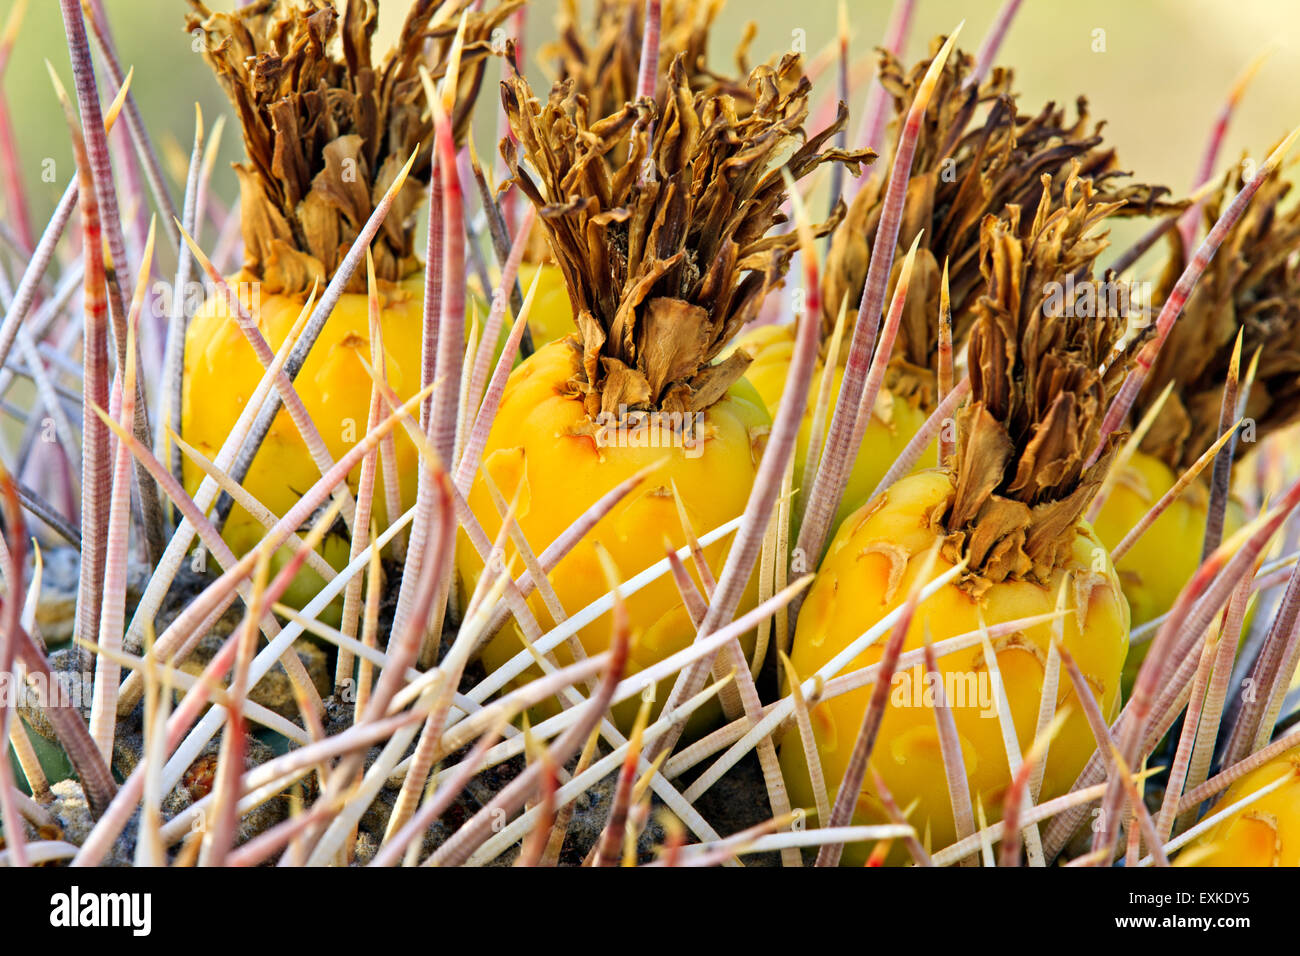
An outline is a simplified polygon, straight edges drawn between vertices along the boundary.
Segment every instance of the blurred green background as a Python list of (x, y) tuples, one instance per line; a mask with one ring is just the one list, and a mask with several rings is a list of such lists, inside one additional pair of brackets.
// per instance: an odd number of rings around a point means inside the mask
[[(1300, 119), (1300, 5), (1293, 0), (1098, 0), (1077, 4), (1051, 0), (1025, 0), (999, 60), (1015, 67), (1024, 108), (1035, 110), (1049, 99), (1071, 103), (1080, 92), (1089, 95), (1095, 117), (1107, 118), (1123, 164), (1141, 178), (1186, 191), (1196, 170), (1208, 132), (1234, 79), (1247, 63), (1266, 50), (1271, 53), (1240, 106), (1226, 140), (1223, 163), (1246, 153), (1259, 157)], [(229, 106), (181, 26), (189, 5), (183, 0), (104, 0), (122, 59), (136, 70), (133, 91), (170, 171), (179, 179), (193, 136), (193, 102), (200, 102), (209, 123)], [(58, 2), (32, 0), (3, 82), (13, 121), (35, 226), (38, 230), (74, 170), (67, 136), (43, 62), (47, 57), (71, 87)], [(754, 59), (788, 48), (795, 30), (803, 30), (810, 53), (821, 49), (836, 36), (836, 0), (731, 0), (713, 37), (715, 63), (730, 66), (732, 49), (746, 20), (759, 23)], [(925, 52), (929, 38), (966, 19), (961, 46), (976, 50), (1002, 0), (920, 0), (906, 55), (911, 61)], [(864, 55), (881, 40), (893, 0), (847, 0), (854, 55)], [(526, 41), (530, 75), (539, 80), (544, 74), (534, 55), (551, 34), (556, 0), (532, 0)], [(227, 201), (234, 199), (235, 181), (227, 163), (241, 157), (240, 137), (228, 127), (212, 189)], [(383, 47), (408, 6), (405, 0), (380, 0)], [(492, 152), (496, 118), (485, 113), (476, 138), (482, 154)], [(867, 84), (854, 88), (850, 129), (856, 129)], [(52, 158), (56, 165), (55, 183), (41, 181), (42, 162)], [(6, 17), (17, 0), (0, 0), (0, 18)], [(234, 0), (212, 0), (213, 9), (229, 9)], [(1094, 52), (1099, 31), (1104, 31), (1104, 52)], [(182, 185), (172, 182), (178, 204)], [(490, 90), (483, 103), (496, 105)]]

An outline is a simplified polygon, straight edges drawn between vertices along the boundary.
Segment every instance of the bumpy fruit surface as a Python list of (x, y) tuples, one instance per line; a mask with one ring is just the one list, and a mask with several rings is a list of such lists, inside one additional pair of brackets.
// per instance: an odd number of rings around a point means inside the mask
[[(800, 679), (808, 677), (892, 609), (901, 606), (941, 531), (931, 527), (931, 516), (944, 513), (954, 491), (948, 473), (931, 470), (905, 477), (842, 524), (821, 566), (798, 619), (791, 660)], [(990, 625), (1055, 610), (1060, 586), (1065, 585), (1064, 645), (1075, 658), (1108, 719), (1118, 712), (1120, 674), (1128, 643), (1129, 615), (1116, 575), (1093, 533), (1081, 523), (1074, 532), (1073, 558), (1045, 586), (1011, 579), (990, 586), (980, 598), (951, 583), (920, 605), (905, 640), (904, 650), (923, 647), (926, 626), (935, 642), (979, 628), (981, 618)], [(914, 669), (896, 676), (871, 760), (901, 808), (920, 801), (909, 819), (937, 850), (953, 842), (955, 829), (931, 696), (926, 695), (923, 671)], [(938, 657), (945, 695), (956, 721), (973, 803), (981, 801), (990, 820), (999, 818), (1010, 777), (993, 690), (981, 646)], [(1022, 753), (1033, 740), (1053, 623), (1043, 623), (993, 642)], [(873, 689), (866, 687), (819, 703), (811, 716), (829, 797), (834, 801)], [(1071, 711), (1050, 750), (1040, 794), (1043, 800), (1065, 792), (1094, 750), (1093, 738), (1070, 681), (1062, 668), (1056, 708)], [(816, 805), (799, 735), (790, 733), (781, 744), (781, 760), (794, 805), (810, 808)], [(888, 820), (873, 790), (869, 771), (855, 810), (855, 823), (882, 823)], [(886, 637), (851, 661), (843, 674), (880, 661)], [(861, 862), (863, 847), (846, 848), (846, 862)], [(952, 566), (941, 556), (935, 575)]]
[[(607, 549), (623, 580), (664, 558), (666, 539), (676, 549), (686, 544), (671, 488), (675, 484), (697, 536), (738, 516), (744, 510), (757, 468), (760, 446), (770, 421), (759, 397), (741, 381), (704, 414), (703, 442), (684, 444), (665, 428), (648, 426), (644, 431), (611, 435), (601, 448), (589, 434), (576, 434), (588, 422), (581, 399), (569, 393), (578, 353), (563, 341), (542, 348), (512, 371), (484, 451), (483, 465), (505, 499), (517, 501), (516, 519), (534, 551), (540, 553), (608, 491), (650, 464), (664, 464), (598, 523), (548, 576), (566, 613), (573, 615), (609, 590), (596, 545)], [(696, 633), (670, 574), (625, 597), (634, 639), (628, 666), (629, 676), (689, 644)], [(486, 646), (481, 657), (490, 672), (525, 648), (513, 619)], [(490, 538), (495, 538), (501, 521), (480, 471), (471, 490), (468, 503)], [(462, 531), (457, 552), (462, 608), (482, 573), (482, 561)], [(612, 617), (607, 613), (577, 633), (587, 654), (608, 648)], [(714, 576), (720, 573), (730, 543), (729, 536), (703, 549)], [(529, 603), (544, 630), (555, 624), (539, 595), (533, 594)], [(639, 700), (633, 699), (614, 709), (620, 726), (631, 725)], [(505, 551), (507, 565), (516, 575), (524, 568), (512, 543)], [(755, 578), (743, 598), (740, 613), (754, 605), (758, 591)], [(656, 690), (656, 714), (672, 687), (666, 680)], [(562, 662), (570, 659), (563, 645), (555, 653)], [(710, 719), (704, 716), (692, 726), (701, 727)]]
[[(205, 302), (189, 324), (185, 347), (182, 437), (213, 460), (259, 383), (264, 369), (225, 303), (214, 298)], [(342, 295), (294, 382), (333, 459), (338, 460), (365, 434), (372, 381), (360, 359), (370, 360), (368, 306), (365, 294)], [(243, 483), (247, 490), (277, 516), (283, 516), (321, 476), (288, 412), (281, 408)], [(417, 276), (398, 284), (384, 284), (381, 295), (381, 315), (389, 384), (403, 400), (419, 390), (423, 277)], [(279, 348), (305, 305), (303, 296), (264, 295), (249, 298), (252, 315), (273, 352)], [(238, 556), (248, 552), (266, 534), (263, 526), (239, 506), (233, 507), (222, 536)], [(400, 428), (394, 435), (404, 508), (414, 503), (416, 451)], [(302, 606), (324, 584), (316, 573), (304, 567), (291, 586), (286, 601)], [(325, 559), (337, 569), (345, 565), (350, 546), (345, 534), (329, 534), (322, 547)], [(373, 509), (378, 528), (386, 527), (382, 463), (377, 474)], [(202, 471), (187, 459), (184, 466), (185, 487), (192, 494), (201, 482)], [(277, 565), (291, 557), (291, 550), (283, 547), (275, 558)], [(349, 474), (349, 485), (355, 493), (360, 465)]]
[[(851, 513), (863, 504), (928, 417), (924, 410), (882, 388), (864, 434), (861, 447), (853, 465), (834, 523), (836, 527)], [(775, 415), (785, 388), (794, 348), (794, 327), (789, 325), (767, 325), (751, 330), (740, 337), (738, 347), (744, 348), (755, 358), (746, 372), (746, 377), (762, 397), (771, 415)], [(800, 428), (794, 467), (794, 484), (798, 486), (806, 463), (812, 423), (823, 366), (819, 360), (815, 370), (809, 404)], [(841, 386), (844, 369), (838, 365), (833, 373), (830, 403), (823, 432), (823, 442)], [(917, 470), (936, 465), (935, 444), (931, 444), (916, 465)]]
[(1229, 787), (1215, 807), (1224, 809), (1288, 775), (1289, 779), (1278, 788), (1222, 820), (1190, 844), (1183, 852), (1186, 862), (1198, 866), (1229, 867), (1300, 867), (1300, 747), (1283, 754), (1264, 764)]

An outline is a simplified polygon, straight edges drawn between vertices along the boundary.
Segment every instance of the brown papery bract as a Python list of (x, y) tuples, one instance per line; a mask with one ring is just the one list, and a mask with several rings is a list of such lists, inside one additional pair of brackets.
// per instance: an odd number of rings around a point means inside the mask
[[(954, 339), (964, 341), (975, 318), (975, 304), (982, 291), (980, 236), (985, 215), (1000, 215), (1008, 204), (1031, 210), (1039, 203), (1046, 181), (1059, 202), (1073, 161), (1079, 161), (1079, 176), (1089, 178), (1100, 201), (1116, 204), (1111, 216), (1150, 215), (1183, 208), (1186, 204), (1169, 202), (1164, 188), (1125, 181), (1115, 150), (1102, 140), (1102, 122), (1091, 119), (1086, 99), (1079, 96), (1072, 122), (1064, 109), (1050, 102), (1035, 114), (1018, 110), (1012, 70), (998, 67), (975, 88), (975, 59), (958, 49), (947, 59), (921, 125), (897, 242), (903, 249), (922, 233), (912, 291), (899, 330), (888, 387), (897, 395), (916, 396), (926, 408), (933, 405), (939, 346), (935, 316), (939, 307), (940, 272), (946, 259), (949, 266)], [(823, 290), (827, 316), (833, 318), (843, 300), (857, 307), (866, 276), (870, 250), (881, 217), (888, 180), (884, 172), (865, 183), (833, 237), (827, 260)], [(903, 121), (944, 38), (932, 40), (930, 55), (908, 68), (897, 58), (881, 51), (880, 81), (893, 99), (895, 120), (889, 150), (896, 151)]]
[[(240, 182), (245, 268), (262, 280), (268, 293), (300, 294), (331, 277), (409, 156), (419, 148), (417, 163), (372, 249), (379, 279), (398, 282), (419, 269), (414, 252), (414, 214), (429, 181), (434, 131), (418, 72), (425, 65), (436, 80), (445, 74), (461, 13), (472, 6), (468, 0), (424, 0), (411, 6), (396, 45), (380, 64), (373, 63), (371, 45), (377, 25), (376, 7), (367, 0), (346, 0), (341, 16), (329, 0), (308, 0), (305, 6), (278, 0), (250, 5), (229, 13), (214, 13), (200, 0), (189, 0), (196, 12), (187, 17), (187, 31), (202, 31), (205, 56), (231, 100), (241, 124), (248, 161), (235, 167)], [(492, 44), (491, 34), (523, 0), (503, 0), (486, 11), (467, 14), (453, 122), (458, 141), (465, 136)], [(355, 275), (346, 291), (365, 292), (364, 275)]]
[[(583, 397), (589, 418), (653, 409), (671, 413), (694, 413), (712, 406), (742, 374), (750, 358), (740, 350), (715, 365), (714, 360), (743, 325), (756, 316), (764, 296), (783, 280), (799, 238), (794, 233), (770, 234), (787, 196), (782, 166), (797, 180), (826, 162), (843, 162), (856, 170), (872, 153), (822, 148), (847, 120), (844, 108), (833, 125), (810, 137), (803, 132), (811, 89), (796, 55), (787, 55), (777, 67), (756, 67), (748, 82), (755, 105), (743, 118), (731, 96), (691, 92), (684, 56), (678, 55), (667, 74), (672, 95), (661, 110), (648, 100), (629, 103), (605, 118), (595, 118), (571, 79), (557, 82), (545, 104), (538, 102), (524, 78), (514, 77), (502, 84), (503, 102), (519, 145), (503, 140), (503, 155), (523, 193), (537, 206), (554, 255), (564, 275), (579, 330), (581, 361), (570, 386)], [(832, 229), (844, 210), (839, 206), (819, 234)]]
[(1090, 180), (1079, 178), (1076, 164), (1057, 198), (1046, 175), (1039, 205), (1028, 229), (1021, 231), (1020, 208), (1012, 206), (1002, 218), (986, 217), (981, 230), (980, 263), (984, 284), (968, 346), (972, 399), (957, 414), (958, 438), (953, 467), (957, 488), (947, 513), (933, 517), (948, 533), (946, 551), (951, 559), (968, 558), (974, 575), (967, 583), (976, 593), (1007, 578), (1046, 582), (1072, 549), (1072, 530), (1097, 489), (1123, 436), (1111, 435), (1104, 456), (1086, 469), (1083, 460), (1097, 442), (1103, 417), (1127, 370), (1122, 360), (1101, 368), (1125, 330), (1122, 318), (1081, 307), (1072, 290), (1086, 287), (1106, 239), (1092, 231), (1118, 204), (1101, 200)]
[[(1171, 397), (1142, 444), (1142, 450), (1161, 459), (1178, 473), (1191, 465), (1219, 437), (1221, 397), (1239, 332), (1243, 361), (1248, 362), (1258, 353), (1258, 366), (1248, 399), (1238, 415), (1254, 420), (1256, 441), (1296, 420), (1300, 412), (1300, 275), (1292, 258), (1300, 238), (1300, 207), (1286, 203), (1293, 186), (1275, 168), (1267, 177), (1196, 285), (1138, 397), (1136, 409), (1139, 414), (1173, 381)], [(1245, 173), (1235, 166), (1205, 206), (1205, 216), (1212, 225), (1230, 199), (1246, 184)], [(1185, 266), (1181, 245), (1171, 241), (1172, 250), (1155, 299), (1162, 303)]]

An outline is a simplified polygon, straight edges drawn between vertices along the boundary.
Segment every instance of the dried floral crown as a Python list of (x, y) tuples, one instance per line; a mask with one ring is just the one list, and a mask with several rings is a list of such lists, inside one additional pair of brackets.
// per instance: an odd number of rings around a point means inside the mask
[[(1079, 176), (1090, 179), (1098, 201), (1114, 206), (1113, 216), (1130, 216), (1172, 212), (1186, 204), (1168, 202), (1166, 188), (1119, 181), (1129, 174), (1120, 169), (1115, 150), (1103, 143), (1103, 123), (1090, 121), (1086, 98), (1077, 99), (1075, 121), (1067, 122), (1065, 110), (1050, 102), (1032, 116), (1017, 111), (1012, 71), (996, 67), (977, 90), (971, 83), (975, 58), (957, 49), (947, 58), (920, 128), (897, 243), (905, 249), (920, 231), (922, 237), (897, 338), (890, 385), (895, 394), (912, 396), (927, 407), (932, 404), (936, 362), (940, 276), (946, 260), (949, 269), (954, 338), (964, 340), (975, 317), (975, 303), (982, 290), (980, 252), (983, 219), (1013, 205), (1026, 210), (1038, 206), (1045, 183), (1052, 183), (1058, 201), (1073, 163), (1079, 163)], [(857, 193), (845, 219), (832, 238), (823, 285), (827, 338), (844, 301), (851, 317), (858, 306), (888, 182), (888, 164)], [(895, 139), (944, 37), (933, 40), (930, 55), (909, 69), (886, 51), (881, 51), (880, 81), (894, 101)], [(983, 108), (983, 120), (973, 122)]]
[[(1243, 362), (1250, 362), (1258, 354), (1258, 366), (1241, 414), (1253, 421), (1256, 441), (1300, 418), (1300, 265), (1294, 253), (1300, 245), (1300, 206), (1285, 203), (1293, 187), (1277, 169), (1270, 173), (1195, 287), (1156, 362), (1138, 399), (1138, 410), (1155, 401), (1171, 380), (1175, 387), (1142, 443), (1142, 449), (1181, 471), (1195, 461), (1218, 438), (1223, 390), (1240, 329)], [(1229, 200), (1247, 184), (1244, 167), (1226, 175), (1218, 191), (1205, 206), (1205, 216), (1212, 223)], [(1157, 305), (1164, 300), (1186, 264), (1177, 233), (1171, 235), (1172, 251), (1155, 297)]]
[[(235, 108), (242, 128), (248, 162), (235, 166), (239, 178), (246, 270), (259, 277), (270, 293), (301, 294), (332, 275), (371, 213), (413, 152), (421, 153), (373, 244), (376, 273), (383, 280), (400, 281), (419, 268), (413, 247), (414, 216), (431, 172), (432, 123), (418, 69), (425, 65), (435, 79), (443, 77), (462, 13), (466, 22), (453, 124), (458, 136), (464, 136), (481, 82), (486, 58), (492, 53), (491, 33), (523, 0), (505, 0), (486, 12), (470, 10), (471, 0), (417, 0), (408, 11), (395, 48), (377, 65), (372, 60), (372, 42), (377, 22), (376, 0), (346, 0), (341, 17), (332, 0), (258, 0), (231, 13), (214, 13), (200, 0), (189, 0), (195, 11), (187, 17), (187, 30), (202, 32), (204, 53)], [(359, 273), (349, 291), (361, 291), (365, 277)]]
[(1105, 201), (1089, 179), (1079, 177), (1077, 160), (1059, 192), (1045, 176), (1038, 208), (1027, 230), (1021, 227), (1019, 207), (1010, 206), (1002, 216), (987, 216), (981, 225), (980, 266), (983, 285), (976, 304), (968, 348), (972, 398), (957, 415), (958, 439), (953, 467), (956, 489), (949, 508), (939, 519), (949, 535), (944, 547), (951, 558), (968, 558), (976, 590), (1011, 577), (1046, 583), (1074, 548), (1072, 530), (1095, 493), (1124, 435), (1110, 434), (1100, 460), (1088, 468), (1084, 463), (1100, 439), (1103, 417), (1127, 370), (1124, 361), (1106, 364), (1126, 328), (1123, 316), (1078, 307), (1107, 239), (1094, 228), (1115, 212), (1119, 203)]
[[(809, 138), (803, 133), (811, 87), (796, 56), (788, 55), (776, 66), (758, 66), (749, 78), (753, 107), (742, 117), (732, 96), (691, 91), (682, 54), (668, 68), (669, 97), (661, 110), (648, 99), (628, 103), (604, 118), (593, 118), (588, 100), (566, 79), (555, 84), (545, 105), (537, 101), (525, 79), (516, 76), (501, 85), (503, 102), (518, 144), (503, 139), (502, 152), (521, 190), (535, 204), (566, 282), (578, 327), (580, 360), (570, 386), (583, 396), (590, 418), (641, 409), (691, 413), (710, 407), (742, 374), (750, 358), (739, 350), (718, 364), (713, 362), (737, 331), (756, 315), (764, 296), (782, 281), (799, 239), (793, 234), (771, 234), (787, 196), (782, 168), (797, 180), (825, 162), (842, 162), (855, 169), (873, 153), (822, 148), (848, 119), (843, 105), (833, 125)], [(819, 230), (824, 235), (843, 214), (842, 204)]]

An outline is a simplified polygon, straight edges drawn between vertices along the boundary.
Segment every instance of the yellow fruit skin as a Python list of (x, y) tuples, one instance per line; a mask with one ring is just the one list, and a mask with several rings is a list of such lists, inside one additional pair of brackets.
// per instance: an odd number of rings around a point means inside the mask
[[(1178, 497), (1115, 564), (1130, 610), (1134, 628), (1168, 612), (1200, 564), (1208, 511), (1208, 495), (1204, 485), (1197, 481)], [(1108, 551), (1118, 545), (1126, 535), (1173, 486), (1178, 477), (1162, 460), (1139, 451), (1134, 454), (1119, 473), (1115, 484), (1098, 515), (1093, 529)], [(1240, 504), (1230, 499), (1225, 516), (1225, 538), (1237, 531), (1245, 522)], [(1126, 683), (1131, 684), (1150, 646), (1148, 641), (1135, 649), (1126, 665)]]
[[(930, 470), (905, 477), (842, 525), (821, 565), (799, 617), (791, 658), (797, 675), (805, 679), (894, 608), (903, 604), (937, 537), (927, 517), (952, 497), (953, 485), (946, 471)], [(979, 628), (981, 612), (988, 625), (1055, 610), (1059, 586), (1066, 575), (1095, 585), (1077, 594), (1067, 583), (1063, 641), (1089, 682), (1108, 720), (1118, 714), (1120, 674), (1128, 643), (1129, 614), (1114, 571), (1091, 530), (1082, 524), (1076, 531), (1073, 560), (1047, 587), (1011, 580), (992, 586), (978, 602), (952, 583), (920, 605), (905, 639), (904, 651), (923, 647), (926, 624), (935, 642)], [(901, 808), (920, 801), (909, 819), (937, 850), (953, 842), (955, 830), (932, 703), (899, 678), (894, 683), (871, 760)], [(1010, 781), (1001, 728), (986, 671), (979, 645), (937, 658), (949, 705), (957, 705), (958, 680), (967, 705), (952, 707), (971, 788), (972, 805), (981, 800), (990, 821), (1000, 818), (1005, 790)], [(994, 643), (1021, 750), (1027, 751), (1033, 739), (1052, 624), (1046, 622)], [(811, 713), (828, 795), (833, 803), (873, 689), (866, 687), (822, 702)], [(1042, 800), (1065, 793), (1094, 750), (1094, 741), (1067, 675), (1061, 669), (1057, 707), (1071, 711), (1052, 746), (1042, 782)], [(794, 805), (811, 809), (816, 803), (798, 733), (787, 732), (779, 754)], [(872, 789), (869, 771), (853, 818), (860, 823), (888, 822)], [(841, 673), (848, 673), (881, 660), (887, 635), (854, 659)], [(861, 863), (869, 848), (859, 845), (846, 848), (846, 863)], [(889, 581), (896, 562), (902, 573), (891, 590)], [(952, 566), (940, 557), (934, 575)], [(890, 860), (901, 862), (905, 854), (896, 846)]]
[[(742, 381), (705, 414), (712, 436), (697, 448), (607, 446), (597, 449), (593, 438), (571, 434), (585, 416), (581, 401), (565, 394), (565, 384), (575, 372), (575, 352), (563, 341), (544, 347), (512, 371), (484, 452), (483, 465), (507, 501), (517, 498), (517, 521), (535, 552), (540, 553), (603, 495), (646, 466), (661, 461), (664, 465), (603, 518), (548, 575), (566, 614), (574, 614), (609, 591), (595, 545), (604, 546), (624, 580), (664, 558), (666, 540), (676, 549), (687, 543), (670, 489), (675, 482), (695, 532), (700, 536), (743, 512), (757, 469), (758, 447), (769, 419), (760, 399)], [(634, 638), (627, 670), (630, 676), (693, 642), (695, 630), (671, 576), (666, 574), (625, 599)], [(489, 672), (499, 667), (525, 647), (513, 618), (486, 646), (481, 656)], [(458, 540), (457, 559), (463, 608), (482, 572), (482, 561), (462, 531)], [(469, 503), (490, 539), (496, 536), (501, 523), (480, 471), (470, 492)], [(588, 655), (608, 648), (612, 617), (607, 613), (577, 633)], [(720, 573), (731, 537), (704, 548), (706, 559), (715, 576)], [(639, 701), (634, 698), (614, 709), (618, 725), (630, 728)], [(544, 630), (554, 621), (536, 592), (529, 603)], [(740, 603), (741, 612), (754, 606), (758, 594), (755, 576)], [(506, 549), (506, 564), (517, 574), (523, 566), (512, 543)], [(656, 714), (671, 688), (671, 679), (656, 688)], [(696, 730), (717, 717), (717, 708), (691, 725)], [(563, 645), (555, 652), (562, 662), (571, 658)], [(752, 634), (746, 644), (746, 654), (752, 651)]]
[[(927, 412), (881, 388), (832, 527), (837, 527), (870, 496), (895, 460), (927, 419)], [(767, 325), (751, 330), (740, 337), (738, 345), (755, 357), (745, 374), (766, 403), (770, 415), (775, 416), (787, 382), (794, 346), (794, 328), (789, 325)], [(800, 428), (794, 466), (794, 484), (798, 487), (806, 463), (810, 434), (823, 367), (819, 360), (814, 375), (807, 410)], [(833, 374), (830, 406), (826, 415), (824, 430), (828, 430), (835, 403), (840, 392), (844, 369), (838, 365)], [(914, 470), (934, 467), (937, 462), (936, 446), (933, 441), (919, 460)]]
[(519, 267), (519, 280), (522, 290), (526, 293), (538, 272), (542, 273), (529, 312), (528, 323), (535, 348), (539, 349), (577, 331), (570, 300), (562, 271), (554, 264), (537, 264), (524, 262)]
[[(535, 350), (577, 332), (572, 313), (572, 308), (562, 272), (553, 264), (538, 264), (522, 262), (518, 271), (518, 280), (525, 295), (537, 274), (541, 274), (528, 315), (528, 324)], [(480, 335), (488, 317), (491, 305), (490, 298), (481, 293), (480, 284), (474, 277), (470, 277), (466, 313), (466, 333), (468, 337), (473, 320), (477, 320)], [(494, 348), (493, 369), (511, 331), (512, 317), (507, 313)]]
[(1291, 778), (1277, 789), (1227, 817), (1191, 843), (1175, 864), (1211, 867), (1300, 867), (1300, 747), (1280, 755), (1234, 783), (1215, 805), (1219, 811), (1272, 783), (1289, 772)]
[[(213, 298), (204, 303), (190, 322), (186, 338), (182, 408), (182, 437), (210, 459), (214, 459), (259, 382), (264, 368), (223, 301)], [(340, 298), (294, 384), (334, 460), (341, 458), (365, 435), (372, 381), (359, 359), (370, 360), (368, 306), (365, 294), (345, 294)], [(277, 516), (283, 516), (321, 476), (287, 410), (281, 408), (243, 483), (247, 490)], [(381, 315), (389, 383), (403, 400), (419, 390), (423, 277), (415, 276), (400, 284), (388, 285), (381, 295)], [(249, 297), (250, 312), (273, 352), (279, 348), (303, 309), (305, 297), (261, 294)], [(235, 555), (246, 554), (264, 535), (266, 530), (241, 507), (235, 506), (222, 533)], [(394, 438), (404, 508), (414, 502), (416, 450), (400, 428)], [(317, 573), (303, 568), (291, 585), (285, 601), (302, 607), (324, 584)], [(350, 543), (342, 536), (330, 535), (321, 550), (332, 567), (344, 567)], [(382, 463), (378, 469), (373, 507), (377, 527), (386, 527)], [(203, 472), (187, 459), (184, 465), (184, 484), (191, 494), (198, 488)], [(291, 557), (291, 549), (281, 548), (276, 557), (277, 567)], [(361, 465), (349, 473), (349, 485), (355, 493)]]

